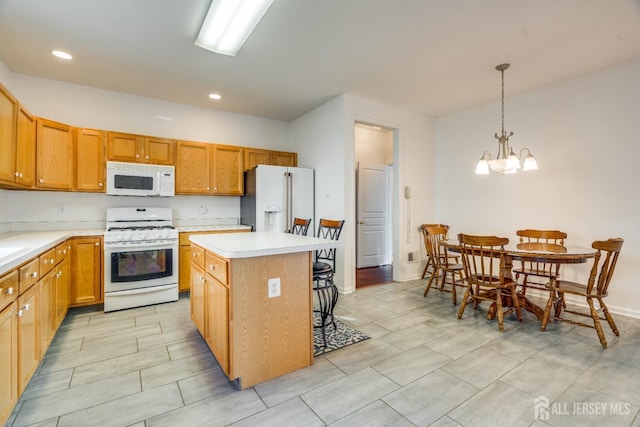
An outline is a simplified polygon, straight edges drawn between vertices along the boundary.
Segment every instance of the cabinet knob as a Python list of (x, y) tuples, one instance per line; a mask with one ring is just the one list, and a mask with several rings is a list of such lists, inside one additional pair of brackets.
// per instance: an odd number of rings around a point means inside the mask
[(18, 317), (22, 317), (23, 315), (23, 310), (19, 309), (21, 310), (18, 310), (17, 315)]
[(31, 272), (33, 273), (28, 273), (27, 272), (26, 277), (31, 277), (35, 278), (39, 275), (38, 274), (37, 272)]
[(18, 174), (20, 173), (16, 171), (14, 174), (14, 176), (19, 177), (20, 174)]
[(99, 187), (103, 187), (103, 183), (101, 182), (99, 183), (98, 184)]
[(99, 242), (95, 242), (94, 244), (96, 247), (100, 246), (100, 243)]
[[(4, 293), (9, 294), (7, 295), (12, 295), (14, 292), (14, 288), (12, 287), (10, 287), (5, 290), (4, 289)], [(2, 288), (0, 288), (0, 292), (2, 292)]]
[(55, 263), (55, 259), (50, 259), (50, 263), (53, 264)]
[(28, 311), (30, 308), (30, 304), (26, 304), (21, 308), (24, 310)]
[(215, 265), (211, 264), (213, 265), (210, 265), (210, 270), (215, 271)]
[(146, 157), (145, 155), (145, 159), (149, 160), (147, 159), (151, 158), (147, 155)]
[(23, 176), (23, 175), (21, 172), (19, 175), (19, 178), (22, 178)]
[(193, 255), (193, 257), (198, 257), (199, 253), (198, 252), (194, 252)]
[(137, 158), (140, 158), (140, 155), (138, 154), (137, 153), (135, 157)]
[(206, 187), (206, 190), (209, 191), (210, 191), (210, 187)]
[(203, 282), (205, 281), (204, 277), (200, 277), (200, 281)]
[(39, 181), (39, 183), (44, 183), (44, 179), (40, 178)]

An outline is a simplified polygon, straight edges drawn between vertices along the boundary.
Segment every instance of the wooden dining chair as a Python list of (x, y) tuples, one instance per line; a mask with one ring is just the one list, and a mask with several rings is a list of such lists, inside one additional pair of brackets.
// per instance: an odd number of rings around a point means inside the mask
[[(455, 264), (450, 262), (451, 258), (445, 246), (440, 244), (442, 241), (447, 239), (448, 227), (444, 227), (439, 225), (425, 225), (423, 230), (428, 257), (432, 262), (434, 266), (433, 270), (425, 288), (423, 296), (426, 297), (434, 281), (437, 283), (439, 277), (441, 274), (440, 291), (451, 292), (453, 305), (457, 305), (456, 287), (463, 284), (463, 264)], [(458, 275), (460, 281), (456, 283), (456, 275)], [(450, 285), (450, 289), (445, 289), (446, 284)], [(450, 278), (450, 282), (447, 282), (447, 274)]]
[[(473, 236), (460, 233), (458, 236), (465, 274), (464, 278), (467, 286), (458, 314), (458, 319), (461, 319), (466, 308), (469, 304), (473, 304), (474, 309), (478, 308), (480, 302), (489, 301), (495, 309), (497, 314), (499, 331), (504, 333), (504, 316), (516, 312), (519, 322), (523, 320), (516, 290), (515, 283), (512, 279), (505, 277), (505, 261), (504, 246), (510, 242), (508, 238), (492, 236)], [(503, 296), (510, 297), (512, 306), (503, 308)]]
[(291, 230), (291, 234), (294, 234), (306, 236), (311, 222), (311, 219), (307, 219), (297, 218), (298, 217), (294, 218), (293, 226)]
[[(424, 269), (422, 274), (421, 279), (424, 279), (426, 275), (429, 271), (429, 267), (435, 267), (435, 262), (432, 261), (428, 254), (427, 243), (427, 233), (426, 231), (427, 227), (441, 227), (447, 229), (447, 234), (444, 239), (448, 239), (448, 235), (449, 225), (443, 224), (423, 224), (419, 227), (422, 232), (425, 245), (425, 250), (427, 254), (427, 258)], [(455, 254), (449, 254), (450, 260), (448, 261), (458, 263), (459, 261), (459, 256)]]
[[(594, 241), (591, 246), (597, 250), (587, 283), (585, 284), (553, 278), (547, 287), (549, 295), (541, 325), (541, 331), (545, 330), (551, 314), (551, 311), (554, 307), (554, 319), (576, 325), (595, 329), (603, 348), (607, 349), (607, 342), (600, 320), (606, 320), (615, 335), (619, 337), (619, 331), (604, 301), (607, 295), (611, 281), (624, 240), (620, 238), (613, 238), (605, 241)], [(564, 299), (565, 293), (585, 298), (589, 308), (589, 312), (567, 309)], [(591, 317), (593, 325), (577, 321), (565, 316), (567, 314), (584, 317)], [(595, 309), (594, 299), (598, 302), (599, 308)], [(598, 314), (602, 311), (604, 319)], [(602, 264), (598, 267), (601, 260)]]
[[(536, 290), (546, 291), (546, 287), (552, 278), (558, 278), (560, 274), (560, 264), (548, 263), (523, 260), (518, 267), (514, 268), (513, 271), (517, 283), (522, 274), (523, 280), (520, 285), (522, 294), (526, 295), (527, 288), (538, 289)], [(556, 230), (523, 229), (516, 232), (519, 237), (520, 243), (542, 243), (549, 244), (564, 245), (564, 241), (567, 237), (567, 233)], [(534, 276), (534, 281), (529, 280), (530, 276)]]

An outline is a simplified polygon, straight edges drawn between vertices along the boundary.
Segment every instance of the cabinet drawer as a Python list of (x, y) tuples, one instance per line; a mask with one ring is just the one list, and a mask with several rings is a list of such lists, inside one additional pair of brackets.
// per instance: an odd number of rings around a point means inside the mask
[(0, 278), (0, 311), (1, 311), (12, 302), (16, 299), (19, 291), (19, 287), (18, 270), (15, 270), (1, 277)]
[(40, 274), (40, 262), (39, 258), (36, 258), (31, 261), (23, 266), (19, 270), (19, 281), (20, 295), (28, 289), (39, 280)]
[(192, 262), (193, 262), (197, 265), (202, 268), (204, 268), (205, 262), (205, 253), (204, 249), (196, 245), (191, 244), (191, 250)]
[(228, 264), (226, 260), (222, 259), (211, 253), (207, 252), (205, 256), (205, 267), (206, 271), (224, 285), (228, 285)]
[(59, 244), (56, 248), (56, 259), (55, 263), (56, 265), (63, 261), (65, 259), (66, 259), (69, 254), (70, 250), (70, 244), (67, 242), (63, 242), (65, 243)]
[(52, 248), (40, 256), (40, 276), (44, 276), (50, 271), (51, 271), (56, 264), (56, 248)]

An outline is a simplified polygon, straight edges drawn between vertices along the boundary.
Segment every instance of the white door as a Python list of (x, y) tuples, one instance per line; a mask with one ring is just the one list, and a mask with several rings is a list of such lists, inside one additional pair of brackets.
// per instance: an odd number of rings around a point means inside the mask
[(357, 171), (357, 240), (356, 247), (357, 257), (356, 268), (362, 268), (383, 265), (388, 263), (387, 229), (386, 225), (389, 213), (388, 209), (386, 169), (385, 165), (359, 163)]

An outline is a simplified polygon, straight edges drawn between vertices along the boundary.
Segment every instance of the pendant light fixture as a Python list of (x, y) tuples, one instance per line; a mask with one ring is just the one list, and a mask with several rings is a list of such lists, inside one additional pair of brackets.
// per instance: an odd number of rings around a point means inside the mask
[(505, 63), (496, 66), (495, 69), (501, 72), (502, 91), (501, 94), (502, 107), (501, 112), (501, 134), (495, 133), (494, 137), (498, 140), (498, 151), (496, 159), (492, 159), (488, 151), (484, 152), (476, 167), (475, 174), (481, 174), (488, 175), (490, 169), (495, 172), (506, 174), (516, 173), (521, 167), (520, 161), (526, 149), (527, 155), (522, 166), (522, 171), (537, 170), (538, 166), (536, 161), (527, 147), (520, 150), (520, 158), (515, 153), (510, 145), (509, 138), (515, 133), (511, 132), (507, 133), (504, 129), (504, 71), (508, 69), (511, 64)]

